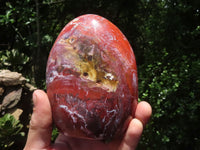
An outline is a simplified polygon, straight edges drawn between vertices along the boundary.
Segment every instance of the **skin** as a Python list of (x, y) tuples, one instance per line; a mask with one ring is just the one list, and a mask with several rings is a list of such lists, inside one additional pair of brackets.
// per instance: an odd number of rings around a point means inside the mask
[(40, 90), (36, 90), (33, 94), (33, 100), (34, 104), (33, 113), (31, 118), (29, 131), (27, 141), (24, 150), (86, 150), (90, 149), (101, 150), (135, 150), (142, 134), (144, 127), (148, 121), (152, 113), (152, 108), (147, 102), (143, 101), (138, 103), (135, 114), (135, 118), (132, 119), (130, 123), (123, 139), (118, 139), (106, 144), (100, 141), (94, 140), (79, 139), (66, 136), (60, 133), (54, 144), (51, 144), (52, 122), (52, 114), (50, 104), (46, 93)]

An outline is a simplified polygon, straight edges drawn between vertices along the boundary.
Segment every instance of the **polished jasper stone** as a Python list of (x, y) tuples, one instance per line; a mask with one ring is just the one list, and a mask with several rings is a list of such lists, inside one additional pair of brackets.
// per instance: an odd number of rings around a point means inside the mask
[(106, 140), (123, 136), (130, 120), (134, 115), (138, 97), (137, 86), (137, 71), (135, 57), (132, 49), (126, 38), (116, 26), (106, 19), (100, 16), (91, 14), (87, 15), (84, 15), (74, 19), (65, 26), (54, 43), (48, 59), (46, 74), (47, 92), (51, 104), (54, 123), (63, 134), (75, 137), (84, 138)]

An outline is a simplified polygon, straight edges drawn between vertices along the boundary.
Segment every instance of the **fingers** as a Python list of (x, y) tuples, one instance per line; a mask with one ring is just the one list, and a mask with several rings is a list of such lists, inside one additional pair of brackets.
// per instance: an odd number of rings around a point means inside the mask
[(140, 102), (137, 106), (135, 114), (135, 119), (134, 119), (131, 121), (127, 130), (124, 138), (120, 146), (119, 150), (135, 150), (138, 144), (143, 131), (143, 127), (145, 126), (149, 119), (151, 115), (152, 111), (151, 105), (146, 102)]
[(136, 149), (138, 143), (143, 130), (143, 124), (137, 119), (133, 119), (130, 123), (124, 138), (121, 145), (120, 146), (119, 150), (135, 150), (135, 147)]
[(152, 109), (149, 103), (148, 103), (144, 101), (140, 102), (137, 106), (135, 114), (135, 118), (136, 118), (142, 122), (144, 126), (145, 126), (150, 118), (150, 117), (152, 113)]
[(46, 93), (40, 90), (36, 90), (33, 94), (33, 100), (34, 104), (33, 113), (31, 118), (29, 131), (27, 141), (24, 150), (37, 149), (43, 149), (47, 148), (50, 144), (51, 140), (51, 136), (52, 126), (51, 128), (52, 122), (52, 117), (50, 104), (47, 96)]

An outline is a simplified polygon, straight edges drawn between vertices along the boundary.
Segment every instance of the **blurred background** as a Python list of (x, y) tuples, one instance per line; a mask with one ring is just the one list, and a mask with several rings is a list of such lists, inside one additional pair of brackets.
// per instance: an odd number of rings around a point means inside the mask
[[(139, 83), (139, 100), (144, 100), (149, 102), (153, 109), (153, 114), (149, 123), (145, 128), (143, 135), (137, 149), (142, 150), (200, 150), (200, 0), (101, 0), (16, 0), (0, 0), (0, 69), (7, 69), (21, 73), (25, 77), (27, 82), (36, 87), (45, 90), (45, 72), (48, 55), (55, 40), (62, 28), (71, 20), (83, 14), (97, 14), (106, 18), (115, 24), (126, 36), (133, 48), (137, 60)], [(22, 120), (14, 118), (7, 113), (1, 115), (0, 122), (0, 149), (22, 149), (26, 140), (27, 130), (22, 128), (28, 128), (27, 123), (31, 117), (24, 118)], [(56, 129), (53, 134), (52, 139), (56, 136)], [(26, 119), (26, 125), (22, 122)], [(1, 103), (4, 98), (0, 98)]]

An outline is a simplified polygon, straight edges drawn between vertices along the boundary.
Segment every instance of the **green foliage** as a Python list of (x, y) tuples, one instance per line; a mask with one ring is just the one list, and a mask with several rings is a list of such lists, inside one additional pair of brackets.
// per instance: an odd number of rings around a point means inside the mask
[[(140, 99), (143, 100), (149, 101), (153, 109), (153, 114), (150, 122), (145, 131), (138, 149), (190, 149), (195, 150), (200, 148), (200, 133), (199, 129), (200, 123), (200, 96), (199, 92), (200, 86), (199, 82), (200, 78), (200, 71), (196, 71), (200, 69), (200, 64), (199, 29), (198, 20), (200, 16), (196, 12), (195, 3), (186, 3), (183, 1), (165, 1), (159, 2), (155, 3), (145, 2), (144, 4), (148, 9), (150, 6), (151, 10), (147, 16), (146, 22), (144, 26), (145, 27), (142, 33), (146, 40), (146, 46), (144, 50), (144, 63), (139, 66), (139, 85)], [(188, 25), (188, 19), (192, 21)]]
[[(200, 69), (200, 59), (198, 59), (196, 55), (195, 57), (182, 56), (170, 61), (165, 64), (163, 62), (157, 61), (152, 64), (145, 66), (143, 66), (139, 69), (143, 69), (146, 71), (140, 73), (141, 86), (140, 87), (141, 96), (140, 96), (142, 100), (146, 100), (150, 102), (153, 108), (153, 115), (151, 119), (150, 125), (148, 127), (142, 140), (142, 144), (146, 145), (150, 149), (158, 149), (158, 143), (162, 143), (162, 147), (173, 149), (181, 149), (185, 148), (198, 149), (200, 142), (200, 133), (198, 129), (200, 125), (199, 119), (200, 107), (199, 91), (195, 88), (200, 87), (199, 81), (200, 77), (200, 73), (196, 71)], [(165, 57), (161, 58), (165, 60)], [(176, 142), (176, 145), (172, 144)], [(150, 137), (154, 137), (153, 139)]]
[(22, 71), (24, 65), (26, 65), (29, 61), (30, 60), (28, 56), (23, 53), (21, 53), (17, 50), (14, 49), (10, 51), (6, 50), (7, 51), (0, 51), (0, 66), (1, 68), (5, 68), (15, 71)]
[(55, 141), (59, 133), (58, 129), (55, 127), (54, 127), (52, 131), (52, 135), (51, 140), (53, 143)]
[(21, 132), (23, 125), (10, 114), (5, 114), (4, 116), (0, 118), (0, 148), (1, 150), (5, 150), (8, 149), (15, 143), (16, 139), (20, 138), (24, 136), (24, 132)]

